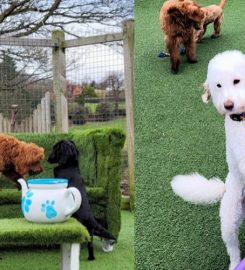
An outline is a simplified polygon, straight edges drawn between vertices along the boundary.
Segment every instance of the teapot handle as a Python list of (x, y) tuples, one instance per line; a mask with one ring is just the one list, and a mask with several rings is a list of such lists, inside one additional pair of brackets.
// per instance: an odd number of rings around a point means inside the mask
[(65, 211), (65, 215), (68, 216), (72, 215), (75, 212), (80, 208), (82, 201), (82, 197), (80, 192), (77, 188), (71, 187), (67, 189), (67, 196), (71, 193), (74, 200), (74, 204), (73, 207), (70, 208)]

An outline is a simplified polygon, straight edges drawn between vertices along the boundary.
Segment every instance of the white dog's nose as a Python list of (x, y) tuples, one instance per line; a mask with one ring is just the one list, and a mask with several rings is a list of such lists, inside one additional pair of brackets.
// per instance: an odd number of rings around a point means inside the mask
[(228, 110), (232, 110), (234, 106), (234, 102), (233, 101), (228, 99), (228, 101), (227, 99), (224, 103), (224, 108)]

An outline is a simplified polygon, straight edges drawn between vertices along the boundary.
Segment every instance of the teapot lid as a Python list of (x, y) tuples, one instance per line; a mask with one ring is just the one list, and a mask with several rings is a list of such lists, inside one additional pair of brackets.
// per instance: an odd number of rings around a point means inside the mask
[(34, 179), (31, 179), (27, 180), (27, 183), (30, 184), (39, 184), (37, 185), (44, 184), (66, 184), (68, 183), (68, 179), (58, 178), (38, 178)]

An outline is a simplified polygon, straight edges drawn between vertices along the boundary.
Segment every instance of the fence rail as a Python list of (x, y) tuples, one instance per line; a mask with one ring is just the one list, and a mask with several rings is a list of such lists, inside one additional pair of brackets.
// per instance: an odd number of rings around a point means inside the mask
[(15, 38), (11, 37), (7, 38), (0, 38), (0, 46), (6, 45), (7, 46), (22, 46), (43, 47), (60, 48), (58, 47), (65, 48), (77, 47), (96, 44), (123, 40), (123, 34), (121, 31), (120, 33), (106, 34), (93, 36), (89, 37), (85, 37), (74, 39), (61, 41), (58, 39), (39, 39), (19, 38)]
[(0, 38), (0, 46), (4, 46), (2, 45), (9, 46), (23, 46), (40, 47), (60, 47), (59, 40), (49, 39), (39, 39), (21, 38), (16, 38), (10, 37), (8, 38)]

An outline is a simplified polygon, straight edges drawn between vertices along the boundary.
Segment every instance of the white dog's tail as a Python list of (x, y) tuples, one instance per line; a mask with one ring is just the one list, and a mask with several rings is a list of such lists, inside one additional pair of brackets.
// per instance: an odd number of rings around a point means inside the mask
[(227, 1), (228, 0), (221, 0), (219, 4), (219, 6), (223, 9)]
[(203, 176), (197, 173), (189, 175), (181, 175), (175, 176), (171, 182), (171, 185), (174, 192), (176, 194), (186, 201), (197, 204), (209, 204), (214, 203), (218, 201), (222, 198), (225, 191), (225, 184), (221, 180), (217, 178), (213, 178), (209, 180)]

